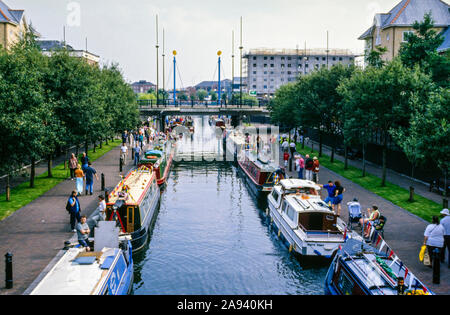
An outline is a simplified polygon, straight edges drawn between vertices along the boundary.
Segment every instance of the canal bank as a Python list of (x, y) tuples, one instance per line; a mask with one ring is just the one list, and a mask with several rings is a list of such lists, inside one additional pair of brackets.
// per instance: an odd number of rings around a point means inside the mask
[[(2, 256), (8, 252), (13, 254), (13, 264), (14, 288), (6, 290), (4, 286), (5, 273), (1, 272), (0, 277), (0, 295), (17, 294), (22, 294), (41, 272), (54, 258), (64, 245), (64, 241), (71, 239), (74, 234), (70, 231), (69, 216), (65, 208), (68, 196), (75, 187), (75, 181), (66, 180), (53, 188), (37, 199), (17, 211), (7, 218), (0, 222), (0, 252)], [(105, 177), (105, 185), (107, 189), (112, 189), (120, 181), (119, 170), (120, 147), (117, 147), (95, 161), (93, 165), (99, 176), (103, 173)], [(97, 207), (98, 195), (103, 194), (101, 190), (101, 182), (94, 180), (94, 195), (83, 195), (79, 198), (83, 215), (89, 216)], [(133, 167), (130, 161), (124, 168), (124, 173)], [(5, 270), (4, 259), (0, 259), (0, 270)]]
[[(342, 207), (341, 215), (344, 221), (348, 221), (348, 212), (346, 204), (356, 198), (360, 201), (362, 212), (367, 215), (366, 209), (376, 205), (380, 208), (381, 214), (387, 218), (387, 222), (385, 226), (385, 240), (394, 251), (411, 271), (419, 278), (434, 292), (438, 294), (450, 294), (450, 269), (447, 268), (447, 264), (441, 264), (441, 275), (440, 284), (432, 284), (432, 270), (421, 263), (418, 258), (420, 249), (423, 243), (425, 228), (429, 223), (387, 200), (367, 190), (348, 179), (322, 166), (321, 165), (319, 175), (319, 183), (324, 185), (330, 180), (334, 181), (339, 180), (345, 189)], [(289, 166), (287, 170), (288, 175), (298, 179), (298, 175), (293, 164), (293, 171), (289, 171)], [(326, 191), (322, 191), (322, 199), (326, 198)], [(284, 166), (284, 161), (280, 160), (280, 165)]]

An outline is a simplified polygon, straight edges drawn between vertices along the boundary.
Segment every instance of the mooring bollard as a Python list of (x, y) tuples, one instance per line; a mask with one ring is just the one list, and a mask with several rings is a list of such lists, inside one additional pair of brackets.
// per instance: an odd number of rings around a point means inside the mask
[(410, 186), (409, 189), (410, 194), (409, 201), (412, 202), (414, 201), (414, 191), (415, 191), (414, 187)]
[(432, 253), (433, 257), (433, 283), (436, 284), (440, 284), (440, 250), (436, 248), (437, 249), (434, 249)]
[(109, 201), (109, 197), (108, 190), (105, 189), (104, 194), (105, 192), (105, 202), (108, 203)]
[(103, 172), (101, 175), (101, 190), (104, 191), (105, 189), (105, 176)]
[(63, 250), (68, 250), (70, 248), (71, 242), (70, 241), (66, 241), (64, 242), (64, 246)]
[(121, 173), (123, 170), (123, 160), (121, 156), (119, 164), (119, 169)]
[(13, 255), (11, 253), (7, 253), (6, 255), (5, 253), (5, 285), (6, 289), (10, 289), (13, 288), (13, 278), (12, 259)]

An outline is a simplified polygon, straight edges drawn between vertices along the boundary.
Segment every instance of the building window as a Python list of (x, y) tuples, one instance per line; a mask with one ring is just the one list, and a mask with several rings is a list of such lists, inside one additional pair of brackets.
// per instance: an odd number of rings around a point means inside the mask
[(264, 89), (267, 89), (267, 85), (264, 85)]
[(280, 65), (282, 69), (283, 68), (285, 67), (285, 64), (282, 64)]
[(288, 67), (291, 68), (291, 64), (288, 64)]
[(291, 75), (291, 71), (288, 71), (287, 74), (290, 75)]
[(333, 57), (332, 60), (335, 61), (336, 61), (336, 57)]
[(271, 55), (270, 60), (274, 60), (274, 57), (272, 56)]
[(386, 40), (389, 41), (390, 39), (390, 34), (387, 34), (386, 36)]
[(264, 64), (264, 68), (268, 67), (267, 66), (267, 64)]
[(281, 60), (285, 60), (285, 57), (281, 57)]
[(411, 34), (414, 32), (412, 31), (404, 31), (402, 35), (403, 35), (402, 37), (402, 41), (405, 42), (407, 42), (406, 36), (408, 35), (406, 34)]
[(288, 60), (291, 60), (291, 57), (288, 57)]
[(253, 71), (253, 74), (256, 75), (258, 73), (255, 71)]
[(267, 71), (264, 71), (265, 76), (267, 73)]
[(253, 67), (257, 67), (257, 64), (253, 64)]
[(325, 61), (326, 59), (326, 57), (322, 57), (322, 60)]
[(267, 60), (267, 57), (264, 57), (264, 60)]
[(269, 65), (271, 66), (272, 69), (274, 66), (274, 64)]
[(255, 90), (257, 86), (255, 85), (252, 86)]
[(343, 57), (339, 57), (339, 61), (342, 61), (343, 59)]

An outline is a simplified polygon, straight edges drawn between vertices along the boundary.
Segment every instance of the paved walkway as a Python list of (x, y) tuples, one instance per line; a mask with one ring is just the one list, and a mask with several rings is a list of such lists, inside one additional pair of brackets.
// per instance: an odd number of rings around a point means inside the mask
[[(50, 262), (64, 245), (65, 241), (70, 239), (75, 235), (70, 231), (69, 216), (64, 208), (71, 191), (75, 189), (75, 181), (67, 180), (59, 184), (39, 198), (17, 211), (7, 218), (0, 222), (0, 295), (11, 294), (22, 294), (27, 288)], [(95, 161), (93, 165), (100, 179), (101, 173), (105, 174), (105, 183), (106, 189), (113, 189), (120, 180), (118, 162), (120, 153), (119, 146)], [(79, 198), (83, 215), (89, 216), (96, 208), (98, 203), (98, 195), (104, 194), (101, 190), (101, 182), (94, 179), (94, 194), (90, 196), (83, 195)], [(4, 255), (8, 252), (13, 253), (13, 270), (14, 288), (9, 290), (5, 290)], [(130, 158), (128, 163), (122, 171), (127, 172), (132, 167)]]
[[(411, 271), (432, 290), (438, 294), (450, 294), (450, 269), (447, 268), (447, 263), (441, 265), (441, 274), (440, 285), (432, 284), (432, 270), (421, 263), (418, 258), (418, 255), (424, 239), (423, 234), (428, 222), (416, 216), (356, 184), (349, 180), (321, 166), (319, 176), (319, 180), (320, 184), (325, 184), (330, 180), (334, 181), (339, 180), (346, 190), (342, 204), (342, 208), (341, 215), (344, 221), (348, 221), (348, 212), (346, 207), (346, 203), (357, 197), (364, 211), (373, 205), (377, 205), (383, 215), (387, 217), (387, 222), (385, 228), (385, 240), (394, 251)], [(287, 172), (291, 177), (298, 178), (297, 172)], [(281, 153), (280, 155), (280, 165), (284, 165)], [(322, 191), (322, 197), (326, 198), (326, 191)], [(395, 179), (395, 174), (390, 174), (390, 178)], [(395, 181), (400, 182), (402, 179), (397, 178)], [(322, 151), (326, 154), (326, 151)]]
[[(409, 190), (409, 186), (413, 186), (415, 190), (415, 193), (442, 205), (443, 203), (443, 198), (442, 193), (432, 192), (429, 191), (429, 184), (422, 181), (417, 180), (389, 169), (387, 171), (386, 180), (396, 185)], [(366, 165), (366, 170), (367, 172), (380, 178), (382, 177), (382, 167), (373, 163), (367, 162)], [(362, 169), (362, 160), (352, 160), (348, 160), (349, 165), (357, 168)], [(331, 156), (331, 148), (327, 146), (323, 145), (322, 148), (322, 153), (328, 156)], [(304, 145), (311, 147), (311, 142), (314, 143), (314, 150), (317, 151), (319, 150), (319, 143), (311, 140), (310, 139), (310, 143)], [(345, 158), (342, 156), (335, 154), (335, 159), (344, 162)]]

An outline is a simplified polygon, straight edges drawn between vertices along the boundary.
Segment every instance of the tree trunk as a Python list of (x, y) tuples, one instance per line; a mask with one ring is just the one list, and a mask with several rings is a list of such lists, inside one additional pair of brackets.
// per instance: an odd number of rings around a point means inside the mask
[(348, 147), (349, 146), (345, 145), (344, 154), (345, 158), (344, 167), (345, 170), (348, 170)]
[(384, 187), (386, 186), (386, 181), (387, 163), (387, 148), (386, 141), (385, 141), (383, 146), (382, 157), (382, 179), (381, 186)]
[(101, 137), (100, 141), (99, 148), (102, 149), (103, 140)]
[(305, 135), (303, 132), (302, 137), (302, 149), (306, 148), (305, 147)]
[(48, 178), (52, 178), (53, 177), (52, 170), (52, 156), (50, 153), (48, 156)]
[(33, 157), (31, 161), (30, 179), (30, 188), (34, 188), (35, 186), (35, 160)]
[(334, 163), (334, 159), (336, 144), (336, 137), (337, 136), (333, 135), (333, 143), (331, 153), (330, 162), (333, 163)]
[(10, 202), (9, 201), (11, 200), (10, 195), (10, 176), (8, 173), (7, 177), (6, 190), (6, 201)]
[(366, 153), (366, 144), (364, 143), (362, 147), (363, 151), (363, 164), (362, 177), (365, 177), (366, 175), (366, 157), (365, 159)]
[(322, 157), (322, 132), (319, 128), (319, 157)]
[(96, 150), (96, 141), (94, 141), (93, 146), (93, 151), (95, 154)]
[(85, 140), (85, 152), (87, 156), (88, 154), (88, 140)]
[(105, 140), (105, 144), (108, 145), (108, 135)]

